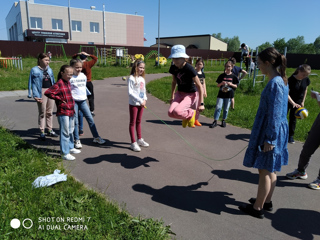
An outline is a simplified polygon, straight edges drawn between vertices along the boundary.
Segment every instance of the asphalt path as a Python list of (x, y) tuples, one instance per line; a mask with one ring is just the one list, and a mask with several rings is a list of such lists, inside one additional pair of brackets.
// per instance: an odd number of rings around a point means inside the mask
[[(126, 82), (120, 77), (94, 81), (96, 113), (95, 122), (100, 136), (108, 141), (103, 145), (94, 144), (86, 120), (84, 124), (84, 135), (80, 137), (83, 145), (82, 152), (76, 156), (76, 161), (63, 161), (64, 165), (74, 177), (88, 186), (105, 194), (107, 198), (115, 201), (135, 216), (140, 215), (145, 218), (162, 219), (166, 225), (170, 225), (177, 239), (199, 240), (216, 239), (320, 239), (320, 206), (320, 191), (307, 188), (307, 184), (316, 178), (319, 169), (320, 150), (316, 151), (307, 170), (309, 176), (307, 180), (289, 180), (285, 178), (285, 173), (295, 170), (303, 143), (289, 144), (289, 166), (284, 166), (278, 174), (278, 180), (273, 200), (274, 208), (273, 212), (266, 212), (263, 220), (257, 219), (242, 213), (237, 207), (256, 195), (258, 179), (257, 169), (243, 167), (242, 163), (245, 151), (239, 152), (247, 146), (250, 135), (249, 130), (229, 125), (225, 128), (219, 126), (213, 129), (208, 128), (213, 119), (200, 116), (202, 127), (190, 128), (182, 128), (180, 120), (169, 118), (167, 114), (169, 106), (148, 93), (147, 109), (143, 112), (142, 135), (151, 147), (143, 148), (141, 152), (134, 152), (130, 150), (128, 95)], [(49, 154), (59, 155), (59, 139), (48, 139), (44, 142), (38, 140), (37, 107), (33, 99), (28, 99), (26, 90), (25, 91), (0, 92), (0, 124), (10, 129), (28, 142), (39, 148), (49, 148)], [(166, 74), (151, 74), (145, 77), (149, 81), (170, 75)], [(58, 132), (58, 122), (54, 116), (54, 129)]]

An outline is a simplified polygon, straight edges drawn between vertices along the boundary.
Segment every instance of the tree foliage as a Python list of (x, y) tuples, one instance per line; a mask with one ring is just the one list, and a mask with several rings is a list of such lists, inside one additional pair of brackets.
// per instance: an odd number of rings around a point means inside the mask
[[(260, 52), (266, 48), (271, 47), (273, 47), (277, 49), (280, 53), (284, 54), (285, 47), (287, 47), (287, 53), (314, 54), (320, 54), (320, 36), (319, 36), (315, 39), (314, 43), (308, 43), (310, 44), (305, 43), (305, 41), (304, 36), (297, 36), (296, 38), (292, 38), (285, 42), (285, 38), (279, 38), (272, 43), (268, 42), (266, 42), (258, 46), (258, 51)], [(241, 43), (239, 37), (235, 36), (231, 38), (225, 37), (227, 38), (223, 38), (221, 33), (213, 33), (212, 36), (228, 44), (227, 52), (228, 51), (236, 52), (239, 51), (240, 43)]]
[(235, 36), (231, 38), (225, 37), (227, 38), (222, 38), (222, 37), (221, 33), (216, 33), (218, 34), (213, 33), (215, 34), (212, 34), (212, 36), (228, 44), (227, 49), (227, 51), (231, 51), (234, 52), (239, 51), (240, 43), (239, 37), (237, 36)]

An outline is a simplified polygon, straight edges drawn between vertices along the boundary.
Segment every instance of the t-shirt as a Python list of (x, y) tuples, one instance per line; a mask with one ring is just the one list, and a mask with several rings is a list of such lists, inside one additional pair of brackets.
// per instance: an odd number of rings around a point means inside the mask
[(82, 101), (87, 99), (87, 91), (86, 85), (87, 79), (86, 75), (81, 72), (78, 76), (73, 75), (71, 79), (70, 80), (72, 97), (73, 97), (75, 101)]
[(197, 75), (199, 79), (201, 84), (203, 85), (205, 77), (205, 76), (204, 72), (199, 73), (201, 74), (197, 73)]
[(297, 80), (293, 75), (291, 76), (290, 76), (288, 80), (289, 88), (289, 94), (293, 101), (299, 104), (301, 104), (301, 103), (303, 99), (306, 88), (310, 85), (310, 79), (307, 77), (301, 80)]
[(189, 93), (196, 92), (197, 90), (193, 80), (193, 78), (198, 75), (197, 74), (195, 70), (190, 64), (187, 63), (180, 69), (174, 65), (171, 66), (168, 72), (175, 76), (177, 81), (178, 87), (178, 91), (183, 92)]
[(42, 88), (50, 88), (52, 86), (51, 81), (50, 75), (48, 74), (47, 69), (44, 69), (43, 71), (43, 75)]
[(235, 76), (239, 78), (239, 74), (242, 72), (242, 68), (238, 67), (239, 66), (234, 66), (232, 70), (232, 72)]
[[(218, 93), (218, 98), (233, 98), (234, 96), (234, 90), (232, 87), (228, 86), (224, 86), (222, 85)], [(222, 73), (218, 78), (216, 82), (219, 84), (224, 81), (229, 82), (230, 82), (237, 85), (239, 82), (238, 78), (233, 74), (227, 75), (226, 73)]]

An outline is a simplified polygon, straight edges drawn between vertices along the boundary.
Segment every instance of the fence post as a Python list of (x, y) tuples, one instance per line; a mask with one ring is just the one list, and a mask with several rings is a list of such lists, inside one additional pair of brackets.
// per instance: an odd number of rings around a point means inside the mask
[[(257, 64), (256, 63), (255, 67), (253, 81), (253, 88), (255, 85), (255, 79), (257, 75), (257, 70), (258, 72), (257, 68)], [(256, 49), (256, 60), (258, 56), (258, 46)]]

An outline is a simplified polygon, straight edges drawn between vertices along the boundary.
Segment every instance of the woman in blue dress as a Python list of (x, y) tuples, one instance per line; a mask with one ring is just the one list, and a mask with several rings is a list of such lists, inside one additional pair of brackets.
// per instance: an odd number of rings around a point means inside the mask
[(272, 211), (272, 203), (271, 198), (276, 185), (276, 171), (280, 171), (282, 165), (288, 165), (288, 151), (287, 147), (288, 137), (287, 107), (288, 101), (288, 86), (286, 74), (286, 58), (282, 55), (274, 48), (267, 48), (258, 55), (258, 65), (262, 73), (268, 76), (269, 81), (262, 92), (259, 107), (257, 112), (252, 130), (248, 147), (244, 159), (243, 166), (257, 168), (259, 172), (259, 180), (257, 197), (249, 199), (250, 204), (245, 205), (238, 207), (244, 212), (252, 216), (259, 218), (264, 218), (263, 210)]

